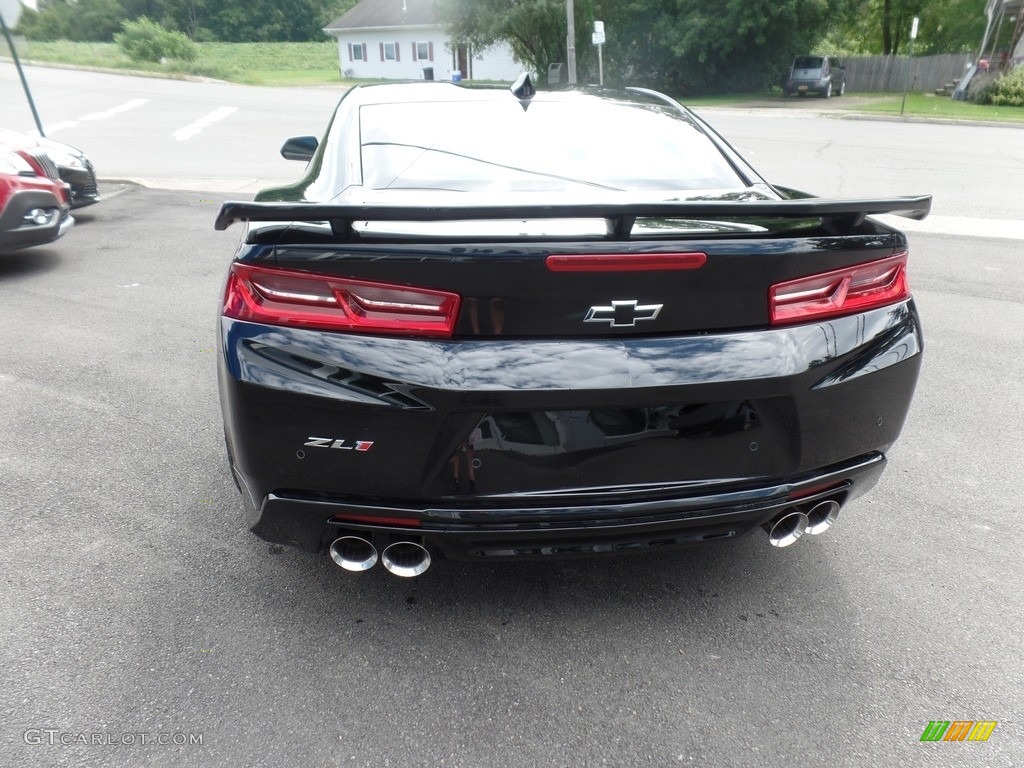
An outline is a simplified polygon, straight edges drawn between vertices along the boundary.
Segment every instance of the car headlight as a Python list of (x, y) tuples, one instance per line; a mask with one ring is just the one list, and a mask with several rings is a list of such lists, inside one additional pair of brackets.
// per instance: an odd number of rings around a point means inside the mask
[(57, 166), (85, 169), (85, 156), (70, 146), (61, 143), (48, 140), (39, 140), (39, 143)]
[(37, 174), (30, 164), (23, 157), (12, 151), (0, 151), (0, 172), (17, 175), (37, 176)]

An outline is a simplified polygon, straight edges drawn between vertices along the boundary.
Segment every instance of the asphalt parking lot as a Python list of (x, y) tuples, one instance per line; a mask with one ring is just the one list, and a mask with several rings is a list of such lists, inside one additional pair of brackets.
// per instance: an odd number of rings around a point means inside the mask
[[(7, 529), (0, 539), (3, 587), (0, 598), (0, 766), (131, 766), (429, 765), (1014, 766), (1024, 764), (1020, 567), (1020, 435), (1024, 433), (1024, 267), (1016, 241), (917, 234), (912, 237), (912, 281), (926, 328), (925, 364), (914, 407), (880, 488), (850, 507), (829, 534), (777, 551), (762, 537), (631, 558), (495, 566), (440, 563), (415, 580), (340, 571), (329, 559), (265, 545), (243, 529), (223, 450), (212, 347), (221, 281), (239, 230), (215, 233), (211, 224), (223, 195), (124, 187), (87, 212), (66, 238), (51, 246), (0, 258), (0, 479)], [(998, 720), (988, 742), (925, 744), (919, 738), (932, 720)]]

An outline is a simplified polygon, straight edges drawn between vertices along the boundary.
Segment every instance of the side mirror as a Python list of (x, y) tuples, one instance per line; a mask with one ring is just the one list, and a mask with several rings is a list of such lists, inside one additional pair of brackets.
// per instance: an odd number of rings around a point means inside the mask
[(318, 147), (318, 141), (316, 137), (312, 136), (301, 136), (299, 137), (291, 137), (285, 141), (280, 151), (282, 157), (289, 160), (310, 161)]

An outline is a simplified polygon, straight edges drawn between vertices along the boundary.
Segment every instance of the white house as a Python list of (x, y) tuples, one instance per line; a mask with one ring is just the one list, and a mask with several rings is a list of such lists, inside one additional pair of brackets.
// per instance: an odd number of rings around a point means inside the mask
[(524, 65), (516, 61), (510, 47), (502, 42), (481, 51), (453, 45), (434, 13), (433, 0), (363, 0), (323, 30), (337, 39), (339, 51), (339, 71), (346, 78), (375, 78), (401, 80), (424, 79), (431, 73), (434, 79), (465, 79), (514, 81), (524, 69)]

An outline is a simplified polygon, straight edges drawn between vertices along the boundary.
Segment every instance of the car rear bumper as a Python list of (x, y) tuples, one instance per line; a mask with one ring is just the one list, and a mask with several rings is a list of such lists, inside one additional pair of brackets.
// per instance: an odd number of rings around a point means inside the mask
[(788, 93), (813, 93), (821, 95), (825, 94), (831, 81), (827, 78), (822, 80), (798, 80), (788, 81), (784, 89)]
[(738, 537), (767, 526), (784, 515), (797, 510), (806, 514), (825, 499), (843, 506), (876, 485), (887, 462), (883, 454), (872, 454), (792, 480), (755, 483), (728, 491), (708, 491), (636, 501), (623, 500), (565, 505), (504, 506), (487, 504), (442, 506), (373, 504), (357, 501), (315, 499), (283, 494), (269, 494), (254, 515), (252, 531), (265, 540), (317, 552), (341, 536), (357, 536), (372, 541), (379, 550), (396, 541), (415, 541), (449, 558), (460, 560), (536, 558), (640, 551)]
[[(413, 536), (456, 559), (613, 551), (740, 536), (826, 490), (844, 505), (874, 484), (885, 463), (884, 454), (902, 429), (919, 372), (922, 344), (919, 322), (911, 301), (856, 315), (789, 327), (673, 338), (563, 341), (432, 342), (323, 333), (222, 320), (220, 366), (221, 396), (232, 466), (246, 497), (250, 528), (265, 540), (316, 551), (346, 530), (374, 536)], [(467, 447), (467, 434), (483, 423), (491, 428), (485, 439)], [(643, 424), (609, 419), (639, 414)]]

